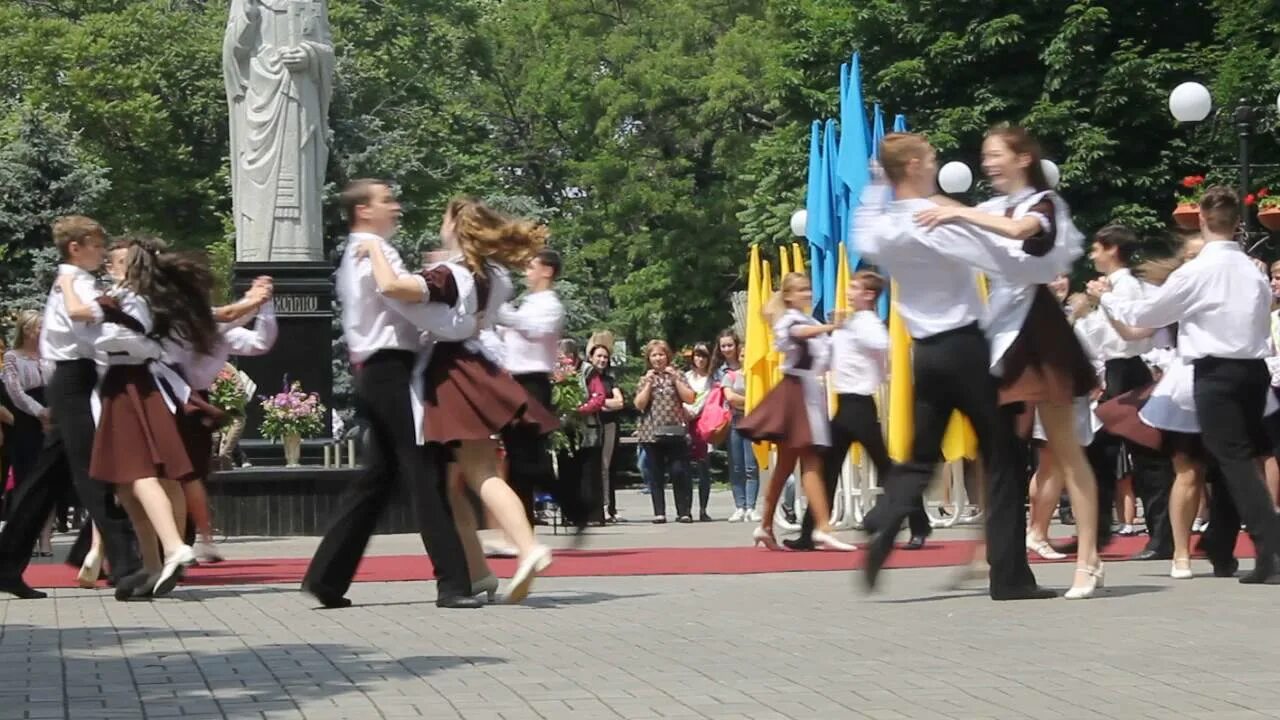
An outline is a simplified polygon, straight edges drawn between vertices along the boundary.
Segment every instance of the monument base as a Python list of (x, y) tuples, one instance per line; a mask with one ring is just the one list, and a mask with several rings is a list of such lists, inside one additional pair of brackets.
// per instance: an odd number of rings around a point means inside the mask
[[(342, 493), (358, 479), (363, 467), (339, 469), (305, 466), (298, 468), (245, 468), (213, 473), (208, 483), (209, 501), (215, 524), (225, 537), (261, 536), (313, 536), (323, 534), (336, 515)], [(410, 504), (398, 490), (380, 518), (375, 532), (380, 534), (417, 532), (416, 520)]]
[[(244, 439), (251, 440), (261, 438), (260, 428), (262, 420), (261, 399), (282, 391), (287, 377), (289, 383), (300, 382), (303, 391), (316, 393), (327, 408), (332, 408), (333, 280), (333, 268), (327, 263), (238, 263), (233, 270), (233, 287), (237, 295), (243, 294), (257, 276), (271, 276), (274, 282), (274, 303), (278, 321), (278, 338), (272, 350), (263, 356), (234, 358), (234, 363), (257, 384), (255, 395), (248, 404)], [(321, 437), (331, 437), (331, 416), (326, 412)]]

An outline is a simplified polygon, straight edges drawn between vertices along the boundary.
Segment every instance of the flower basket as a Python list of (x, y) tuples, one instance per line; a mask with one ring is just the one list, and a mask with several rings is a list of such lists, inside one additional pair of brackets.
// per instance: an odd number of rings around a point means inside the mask
[(288, 384), (287, 377), (282, 392), (262, 399), (261, 404), (264, 416), (260, 430), (263, 437), (283, 444), (287, 466), (296, 468), (300, 463), (302, 438), (318, 435), (322, 431), (325, 408), (315, 393), (305, 393), (298, 382)]
[(1280, 231), (1280, 207), (1275, 206), (1271, 206), (1260, 209), (1257, 216), (1260, 224), (1270, 231)]
[(1259, 223), (1269, 231), (1280, 231), (1280, 197), (1274, 197), (1270, 194), (1269, 189), (1264, 187), (1254, 194), (1258, 205), (1258, 211), (1257, 216)]
[(1178, 205), (1173, 212), (1173, 218), (1175, 222), (1180, 228), (1188, 230), (1198, 229), (1200, 220), (1199, 206), (1196, 204), (1183, 203)]

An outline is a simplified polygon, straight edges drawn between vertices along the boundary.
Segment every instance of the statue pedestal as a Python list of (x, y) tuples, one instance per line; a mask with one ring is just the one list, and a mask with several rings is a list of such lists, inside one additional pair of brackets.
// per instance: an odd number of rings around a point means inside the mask
[[(256, 452), (263, 443), (259, 429), (262, 421), (261, 398), (281, 391), (286, 374), (290, 382), (300, 382), (304, 391), (317, 393), (327, 408), (332, 409), (333, 267), (328, 263), (249, 263), (237, 262), (234, 268), (233, 286), (236, 296), (242, 295), (257, 276), (268, 275), (274, 279), (274, 303), (278, 321), (278, 338), (272, 350), (264, 356), (235, 358), (235, 362), (258, 386), (248, 405), (243, 448), (253, 462), (257, 463)], [(322, 437), (331, 437), (331, 414), (325, 413)], [(267, 446), (263, 451), (282, 457), (280, 446)]]

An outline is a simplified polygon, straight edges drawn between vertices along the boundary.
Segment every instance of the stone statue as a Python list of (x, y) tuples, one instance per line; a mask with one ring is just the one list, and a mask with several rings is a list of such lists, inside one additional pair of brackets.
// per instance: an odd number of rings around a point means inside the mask
[(334, 54), (328, 21), (326, 0), (231, 0), (223, 47), (223, 65), (230, 116), (231, 172), (237, 262), (323, 262), (322, 193), (328, 156), (326, 133), (334, 67)]

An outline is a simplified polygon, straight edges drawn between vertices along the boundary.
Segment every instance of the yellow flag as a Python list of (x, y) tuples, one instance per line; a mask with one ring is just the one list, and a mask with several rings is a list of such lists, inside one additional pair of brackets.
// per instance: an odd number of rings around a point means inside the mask
[(780, 279), (784, 277), (791, 272), (791, 255), (787, 247), (785, 246), (779, 249), (779, 263)]
[(806, 266), (802, 248), (799, 243), (792, 243), (791, 247), (792, 253), (792, 268), (794, 272), (802, 273), (806, 273)]
[(763, 317), (761, 265), (760, 255), (758, 246), (752, 246), (749, 259), (746, 320), (745, 325), (745, 343), (742, 366), (746, 382), (746, 397), (745, 410), (749, 412), (754, 409), (766, 392), (769, 380), (768, 355), (771, 348), (770, 334)]
[[(771, 267), (768, 261), (763, 261), (761, 265), (761, 282), (759, 299), (761, 310), (758, 314), (763, 331), (765, 354), (762, 370), (763, 380), (760, 400), (781, 378), (780, 355), (774, 350), (773, 331), (763, 317), (763, 307), (773, 296)], [(769, 468), (770, 450), (770, 443), (754, 443), (753, 448), (759, 469)]]
[(887, 424), (887, 449), (892, 459), (897, 462), (906, 462), (910, 457), (913, 438), (913, 381), (911, 363), (911, 338), (897, 309), (898, 287), (896, 282), (891, 282), (890, 287), (889, 344), (889, 366), (890, 370)]

